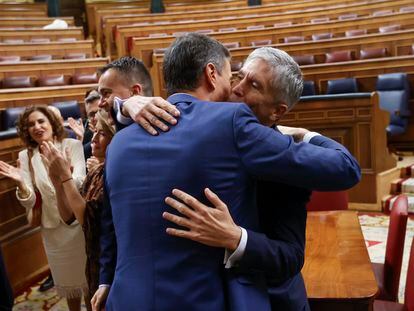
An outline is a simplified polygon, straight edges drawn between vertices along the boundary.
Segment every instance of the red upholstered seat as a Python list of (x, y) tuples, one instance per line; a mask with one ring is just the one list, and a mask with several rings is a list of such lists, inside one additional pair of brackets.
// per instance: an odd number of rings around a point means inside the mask
[(5, 39), (4, 38), (3, 43), (8, 44), (19, 44), (24, 43), (24, 40), (22, 39)]
[(30, 42), (35, 43), (49, 43), (51, 40), (48, 38), (32, 38), (30, 41)]
[(214, 29), (203, 29), (195, 31), (195, 32), (202, 34), (207, 34), (215, 32), (212, 30)]
[(32, 78), (28, 76), (17, 76), (13, 77), (7, 77), (3, 79), (3, 83), (2, 84), (3, 88), (21, 88), (32, 87), (34, 86), (34, 82)]
[(272, 42), (269, 38), (269, 40), (260, 40), (252, 41), (251, 44), (253, 47), (260, 46), (268, 45), (272, 44)]
[(381, 33), (385, 33), (392, 32), (400, 30), (401, 26), (397, 24), (393, 25), (379, 27), (379, 32)]
[(315, 60), (314, 55), (296, 55), (292, 56), (296, 63), (300, 65), (308, 65), (315, 64)]
[(0, 56), (0, 62), (20, 62), (21, 58), (20, 56), (11, 56), (5, 55), (7, 56)]
[(263, 29), (266, 27), (263, 25), (250, 25), (252, 26), (247, 26), (246, 29), (248, 30), (252, 30)]
[(355, 13), (350, 13), (348, 14), (344, 14), (339, 16), (338, 19), (341, 20), (346, 20), (355, 19), (359, 16)]
[(373, 263), (373, 268), (380, 292), (376, 298), (380, 300), (397, 301), (400, 276), (403, 254), (405, 237), (408, 212), (408, 201), (406, 195), (400, 195), (394, 203), (391, 210), (389, 226), (387, 238), (384, 264), (377, 263)]
[(291, 26), (293, 23), (289, 21), (288, 22), (276, 23), (272, 26), (278, 28), (279, 28)]
[(96, 73), (92, 73), (94, 74), (76, 74), (72, 76), (72, 84), (89, 84), (96, 83), (98, 82), (98, 78)]
[(238, 42), (224, 42), (223, 44), (226, 48), (231, 49), (240, 47), (240, 43)]
[(334, 51), (336, 52), (326, 53), (326, 63), (340, 62), (353, 60), (352, 59), (352, 56), (351, 51)]
[(411, 247), (408, 266), (404, 297), (404, 305), (399, 303), (389, 301), (381, 300), (374, 300), (374, 311), (410, 311), (414, 310), (414, 237), (411, 243)]
[(391, 10), (382, 10), (380, 11), (376, 11), (372, 13), (372, 16), (380, 16), (389, 15), (393, 13), (393, 11)]
[(345, 32), (345, 36), (347, 37), (351, 37), (363, 35), (367, 34), (367, 30), (365, 29), (356, 29), (352, 30), (349, 30)]
[(377, 58), (385, 57), (387, 56), (387, 52), (386, 48), (369, 48), (365, 49), (362, 49), (360, 52), (360, 59), (364, 59)]
[(283, 42), (285, 43), (300, 42), (305, 40), (306, 39), (302, 36), (291, 36), (283, 38)]
[(401, 7), (399, 11), (402, 12), (414, 12), (414, 6), (410, 6), (406, 7)]
[(168, 48), (155, 48), (157, 49), (153, 49), (153, 53), (156, 54), (165, 54), (165, 53), (167, 49)]
[(38, 79), (38, 86), (59, 86), (68, 85), (69, 79), (62, 74), (60, 75), (53, 75), (43, 76)]
[(169, 35), (166, 33), (150, 33), (149, 36), (150, 37), (156, 38), (159, 37), (166, 37)]
[(312, 36), (312, 40), (314, 41), (330, 39), (334, 36), (333, 35), (332, 33), (321, 33), (319, 34), (313, 34)]
[(226, 28), (221, 28), (220, 27), (219, 32), (232, 32), (237, 31), (237, 28), (233, 27), (230, 27)]
[(64, 56), (65, 59), (86, 59), (86, 54), (84, 53), (69, 53)]
[(75, 38), (58, 38), (57, 41), (62, 42), (75, 42), (78, 40)]
[(322, 18), (317, 18), (311, 19), (311, 23), (313, 24), (320, 23), (328, 22), (329, 21), (329, 17), (320, 17)]
[(328, 192), (323, 192), (313, 191), (310, 200), (307, 205), (307, 211), (320, 211), (341, 210), (348, 210), (348, 195), (346, 191)]
[(240, 61), (232, 61), (231, 64), (231, 71), (239, 71), (241, 68), (243, 63)]
[(37, 61), (47, 61), (52, 60), (52, 55), (46, 54), (42, 54), (44, 55), (35, 55), (30, 58), (30, 60)]

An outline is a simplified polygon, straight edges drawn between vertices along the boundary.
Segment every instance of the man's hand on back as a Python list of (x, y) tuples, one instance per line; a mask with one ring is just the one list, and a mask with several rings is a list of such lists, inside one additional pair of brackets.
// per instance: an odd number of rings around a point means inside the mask
[(176, 107), (160, 97), (146, 97), (137, 95), (131, 97), (123, 103), (122, 114), (129, 116), (149, 133), (152, 135), (157, 135), (158, 133), (157, 129), (165, 132), (169, 130), (169, 126), (166, 124), (175, 125), (177, 121), (176, 117), (179, 117), (180, 113)]
[(304, 136), (309, 132), (309, 130), (302, 128), (291, 127), (278, 125), (277, 127), (282, 134), (292, 136), (295, 141), (295, 142), (299, 142), (303, 141)]

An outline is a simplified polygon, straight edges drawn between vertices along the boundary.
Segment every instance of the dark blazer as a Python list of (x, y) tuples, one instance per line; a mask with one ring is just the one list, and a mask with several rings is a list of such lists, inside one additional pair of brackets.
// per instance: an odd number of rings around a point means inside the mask
[(0, 249), (0, 310), (3, 311), (8, 311), (12, 310), (13, 304), (13, 293), (10, 284), (8, 280), (7, 274), (3, 260), (2, 254)]
[[(259, 124), (252, 112), (246, 105), (237, 103), (218, 103), (204, 102), (185, 94), (176, 94), (167, 99), (181, 111), (180, 122), (168, 132), (153, 137), (134, 123), (116, 134), (108, 148), (106, 162), (106, 191), (111, 204), (110, 211), (103, 212), (102, 230), (101, 283), (112, 284), (106, 306), (107, 310), (165, 310), (225, 310), (226, 303), (225, 288), (223, 281), (223, 250), (167, 235), (164, 230), (171, 225), (161, 217), (163, 211), (175, 212), (164, 203), (164, 198), (175, 188), (184, 189), (196, 197), (203, 197), (203, 190), (207, 185), (229, 205), (232, 216), (238, 224), (250, 230), (258, 231), (259, 227), (255, 198), (255, 179), (259, 178), (293, 185), (299, 182), (306, 187), (316, 186), (321, 190), (326, 190), (350, 187), (360, 180), (359, 166), (345, 148), (327, 149), (304, 143), (296, 144), (291, 137), (285, 136)], [(261, 306), (266, 304), (267, 294), (263, 295), (262, 283), (261, 272), (254, 274), (254, 282), (244, 282), (246, 276), (234, 277), (231, 281), (239, 281), (245, 297), (249, 297), (251, 306)]]

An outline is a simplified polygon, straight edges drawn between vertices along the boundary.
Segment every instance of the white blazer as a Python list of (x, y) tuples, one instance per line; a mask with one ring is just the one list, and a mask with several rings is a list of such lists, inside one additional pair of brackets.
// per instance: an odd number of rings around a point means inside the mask
[[(60, 223), (64, 223), (58, 211), (56, 195), (54, 187), (49, 177), (40, 155), (38, 146), (33, 151), (33, 156), (31, 161), (33, 169), (36, 186), (42, 197), (42, 212), (41, 223), (44, 228), (56, 228)], [(73, 171), (72, 176), (79, 190), (84, 180), (86, 173), (86, 168), (82, 143), (78, 140), (67, 138), (60, 143), (56, 143), (57, 148), (63, 152), (68, 148), (71, 159), (71, 164), (73, 167)], [(30, 193), (28, 197), (23, 200), (19, 195), (17, 190), (16, 192), (17, 198), (28, 214), (34, 206), (35, 202), (35, 197), (33, 185), (31, 178), (28, 160), (28, 152), (26, 148), (25, 150), (20, 151), (18, 156), (21, 165), (23, 178), (28, 188)]]

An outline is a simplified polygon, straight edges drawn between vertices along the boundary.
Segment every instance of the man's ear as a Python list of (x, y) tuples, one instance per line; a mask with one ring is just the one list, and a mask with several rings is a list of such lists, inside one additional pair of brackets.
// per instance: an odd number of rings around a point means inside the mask
[(277, 123), (283, 116), (288, 110), (288, 105), (283, 102), (282, 102), (278, 104), (277, 104), (273, 110), (271, 114), (271, 120), (275, 123)]
[(204, 71), (205, 81), (207, 85), (207, 86), (210, 90), (214, 90), (216, 89), (217, 77), (218, 73), (216, 68), (214, 64), (210, 63), (208, 63), (205, 68)]
[(131, 89), (132, 89), (132, 95), (130, 96), (135, 95), (142, 95), (143, 88), (141, 84), (137, 83), (133, 85)]

